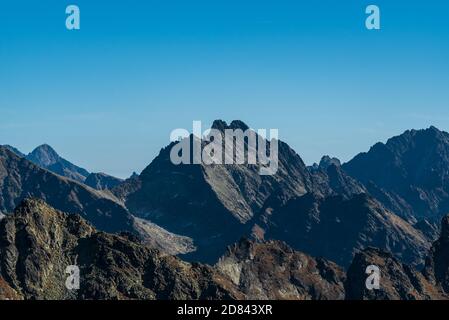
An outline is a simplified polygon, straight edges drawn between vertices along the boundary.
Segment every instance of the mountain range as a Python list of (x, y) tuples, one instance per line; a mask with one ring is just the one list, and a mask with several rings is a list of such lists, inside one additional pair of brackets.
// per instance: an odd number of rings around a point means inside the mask
[[(138, 175), (122, 180), (100, 173), (90, 173), (62, 158), (49, 145), (42, 145), (26, 156), (12, 146), (0, 146), (0, 211), (6, 216), (0, 219), (0, 291), (15, 297), (81, 299), (85, 298), (184, 299), (210, 298), (217, 299), (444, 299), (449, 291), (447, 282), (448, 266), (445, 262), (449, 248), (447, 214), (449, 210), (449, 134), (433, 127), (423, 130), (411, 130), (376, 145), (343, 164), (337, 159), (326, 156), (317, 164), (307, 167), (298, 154), (284, 142), (278, 141), (279, 168), (274, 176), (259, 175), (260, 165), (174, 165), (170, 160), (170, 151), (178, 142), (171, 143)], [(60, 271), (68, 262), (79, 263), (88, 280), (85, 287), (75, 294), (66, 292)], [(368, 263), (381, 265), (389, 284), (384, 291), (368, 291), (363, 287), (366, 275), (362, 269)], [(211, 127), (223, 133), (228, 129), (245, 131), (250, 128), (241, 121), (225, 122), (217, 119)], [(50, 271), (31, 266), (34, 259), (46, 259), (54, 255), (51, 261), (61, 261)], [(18, 253), (23, 243), (33, 247), (37, 255), (42, 248), (42, 257), (25, 258), (29, 253)], [(184, 283), (184, 288), (169, 284), (174, 278)], [(54, 291), (42, 295), (42, 286), (52, 287)], [(107, 257), (114, 263), (108, 267), (101, 261)], [(117, 280), (109, 288), (106, 283), (110, 277)], [(50, 248), (43, 248), (45, 243), (54, 243)], [(268, 148), (271, 141), (262, 140)]]

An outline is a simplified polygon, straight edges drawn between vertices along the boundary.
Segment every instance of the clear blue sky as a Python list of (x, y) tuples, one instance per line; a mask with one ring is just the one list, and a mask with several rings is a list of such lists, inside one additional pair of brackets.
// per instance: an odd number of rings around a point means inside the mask
[[(280, 138), (288, 143), (310, 164), (326, 153), (346, 160), (375, 143), (410, 128), (421, 128), (433, 125), (449, 131), (449, 1), (420, 1), (336, 1), (283, 1), (207, 0), (111, 1), (75, 0), (69, 1), (2, 1), (0, 5), (0, 144), (10, 143), (27, 153), (40, 143), (49, 143), (64, 157), (92, 171), (102, 171), (122, 177), (143, 169), (168, 142), (170, 131), (179, 127), (191, 129), (192, 120), (201, 120), (208, 126), (216, 117), (224, 120), (241, 119), (254, 128), (279, 128)], [(81, 9), (81, 31), (65, 30), (65, 6), (76, 3)], [(376, 3), (381, 9), (381, 31), (365, 30), (365, 6)]]

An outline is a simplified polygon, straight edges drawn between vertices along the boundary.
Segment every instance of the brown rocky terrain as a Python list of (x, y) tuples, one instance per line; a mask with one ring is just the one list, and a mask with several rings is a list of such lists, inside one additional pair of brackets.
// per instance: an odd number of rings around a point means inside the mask
[[(355, 256), (354, 260), (348, 270), (345, 287), (346, 293), (346, 299), (353, 300), (419, 300), (442, 299), (447, 299), (448, 297), (445, 293), (440, 290), (439, 286), (432, 282), (420, 272), (409, 266), (402, 263), (390, 254), (378, 249), (368, 248)], [(380, 289), (368, 290), (364, 284), (368, 276), (366, 269), (369, 265), (374, 265), (380, 268)]]
[[(308, 300), (322, 299), (331, 300), (352, 299), (449, 299), (448, 284), (449, 216), (443, 220), (441, 236), (434, 244), (428, 256), (426, 266), (422, 272), (402, 263), (390, 254), (378, 249), (368, 248), (358, 252), (347, 271), (332, 262), (296, 251), (281, 241), (258, 242), (243, 239), (230, 247), (215, 266), (195, 263), (188, 263), (150, 247), (131, 234), (125, 233), (114, 235), (98, 231), (80, 216), (75, 214), (65, 214), (50, 207), (41, 200), (28, 199), (22, 202), (13, 213), (0, 221), (0, 299), (293, 299)], [(381, 272), (380, 289), (370, 290), (365, 288), (366, 268), (369, 264), (378, 266)], [(77, 265), (80, 270), (80, 290), (68, 290), (65, 286), (67, 275), (65, 271), (68, 265)]]
[(228, 248), (227, 252), (217, 264), (217, 268), (231, 279), (247, 299), (289, 299), (312, 300), (337, 300), (345, 298), (344, 287), (345, 274), (342, 268), (331, 262), (320, 258), (315, 259), (308, 255), (293, 250), (283, 242), (273, 241), (262, 243), (247, 240), (243, 240)]
[[(16, 210), (14, 214), (0, 221), (0, 279), (1, 297), (20, 297), (26, 299), (212, 299), (243, 298), (233, 284), (210, 266), (186, 263), (174, 257), (161, 254), (158, 250), (151, 249), (129, 234), (113, 235), (97, 231), (78, 215), (68, 215), (53, 209), (40, 200), (25, 200)], [(68, 265), (79, 265), (81, 276), (80, 289), (72, 291), (66, 290), (65, 283), (67, 276), (65, 270)]]
[[(420, 272), (413, 268), (400, 262), (389, 253), (373, 248), (368, 248), (357, 254), (347, 272), (347, 277), (345, 287), (347, 299), (386, 300), (444, 300), (449, 299), (449, 288), (448, 284), (449, 274), (449, 215), (442, 219), (440, 236), (433, 244), (427, 256), (425, 267)], [(364, 284), (364, 280), (367, 276), (365, 268), (370, 265), (376, 265), (381, 269), (380, 290), (367, 290)]]
[[(0, 222), (0, 298), (7, 299), (190, 299), (342, 299), (344, 295), (343, 287), (344, 271), (333, 263), (297, 252), (280, 242), (257, 243), (253, 241), (243, 240), (231, 247), (215, 267), (196, 263), (191, 264), (151, 248), (130, 234), (112, 235), (97, 231), (78, 215), (68, 215), (53, 209), (40, 200), (26, 200), (10, 215)], [(71, 291), (65, 288), (65, 268), (70, 265), (77, 265), (80, 269), (80, 289)]]

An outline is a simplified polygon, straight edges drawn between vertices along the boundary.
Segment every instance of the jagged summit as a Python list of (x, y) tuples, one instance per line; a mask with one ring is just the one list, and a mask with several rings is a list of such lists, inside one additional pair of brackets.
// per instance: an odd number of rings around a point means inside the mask
[(238, 120), (234, 120), (228, 125), (225, 121), (221, 120), (215, 120), (210, 128), (215, 129), (222, 131), (223, 131), (227, 129), (233, 129), (231, 130), (242, 129), (240, 130), (245, 131), (250, 128), (242, 121)]
[(321, 158), (319, 165), (320, 168), (326, 170), (329, 166), (333, 165), (337, 167), (341, 167), (341, 163), (339, 159), (334, 157), (331, 158), (330, 156), (326, 155)]
[(43, 167), (48, 167), (58, 162), (61, 158), (58, 154), (50, 145), (46, 144), (42, 144), (34, 149), (27, 157), (28, 160)]

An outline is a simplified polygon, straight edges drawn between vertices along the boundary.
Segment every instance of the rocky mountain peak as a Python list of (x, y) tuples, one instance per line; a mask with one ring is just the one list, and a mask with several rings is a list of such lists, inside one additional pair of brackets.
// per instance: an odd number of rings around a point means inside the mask
[(57, 174), (71, 179), (80, 182), (84, 182), (89, 175), (88, 171), (75, 165), (63, 158), (59, 156), (57, 152), (53, 148), (47, 144), (43, 144), (32, 151), (26, 158), (28, 160), (32, 162), (40, 167), (48, 170), (53, 172)]
[(326, 155), (322, 157), (319, 164), (319, 168), (326, 170), (329, 166), (333, 165), (337, 167), (341, 167), (341, 163), (339, 159), (334, 157), (331, 158), (330, 156)]
[(50, 145), (46, 144), (42, 144), (36, 148), (27, 156), (28, 160), (29, 160), (41, 166), (46, 167), (50, 166), (56, 163), (60, 160), (60, 156), (58, 154)]
[(215, 120), (213, 123), (211, 128), (214, 129), (220, 130), (220, 131), (224, 132), (224, 130), (229, 129), (235, 130), (240, 129), (243, 131), (245, 131), (250, 128), (242, 121), (240, 120), (234, 120), (228, 125), (225, 121), (221, 120)]

